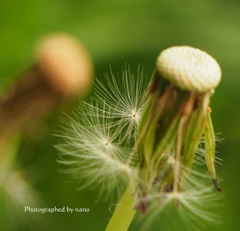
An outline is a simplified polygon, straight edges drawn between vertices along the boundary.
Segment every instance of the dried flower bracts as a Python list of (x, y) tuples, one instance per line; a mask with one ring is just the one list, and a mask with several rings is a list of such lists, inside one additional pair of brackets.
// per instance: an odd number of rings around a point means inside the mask
[(191, 170), (195, 154), (201, 140), (204, 139), (205, 156), (206, 164), (211, 175), (215, 186), (219, 192), (220, 190), (215, 170), (215, 140), (213, 128), (210, 115), (209, 101), (213, 91), (218, 84), (221, 78), (221, 71), (219, 66), (215, 60), (208, 54), (195, 48), (183, 46), (184, 47), (174, 47), (164, 50), (159, 56), (157, 60), (157, 71), (150, 88), (150, 93), (148, 101), (140, 123), (138, 136), (139, 142), (138, 149), (140, 158), (139, 171), (139, 179), (141, 179), (138, 185), (139, 191), (138, 196), (143, 202), (137, 204), (136, 209), (140, 210), (142, 213), (146, 213), (148, 206), (148, 196), (157, 191), (159, 194), (166, 193), (177, 193), (181, 191), (182, 186), (188, 177), (188, 174)]

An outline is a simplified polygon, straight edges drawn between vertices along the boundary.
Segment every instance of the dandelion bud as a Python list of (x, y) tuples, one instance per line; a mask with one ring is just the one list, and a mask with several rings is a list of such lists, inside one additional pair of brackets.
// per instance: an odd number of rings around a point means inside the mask
[(217, 87), (221, 79), (221, 70), (216, 60), (205, 52), (198, 49), (187, 46), (174, 46), (176, 47), (171, 47), (161, 52), (157, 59), (157, 69), (161, 76), (166, 79), (173, 83), (181, 89), (186, 90), (192, 92), (205, 92), (209, 90), (213, 89)]
[(69, 97), (79, 95), (84, 95), (88, 91), (92, 81), (93, 68), (88, 54), (84, 46), (78, 41), (70, 35), (61, 34), (57, 34), (45, 38), (38, 46), (37, 53), (37, 62), (47, 81), (50, 83), (54, 90), (61, 94), (61, 95)]
[(16, 128), (22, 127), (25, 122), (29, 120), (29, 118), (38, 118), (44, 115), (60, 102), (59, 99), (64, 100), (73, 98), (77, 96), (82, 96), (88, 92), (92, 82), (92, 65), (86, 50), (80, 42), (70, 35), (62, 34), (57, 34), (45, 38), (38, 46), (37, 51), (35, 64), (33, 65), (19, 76), (16, 82), (9, 90), (4, 99), (0, 104), (0, 127), (1, 129), (0, 136), (6, 137), (5, 132), (9, 133), (13, 132)]

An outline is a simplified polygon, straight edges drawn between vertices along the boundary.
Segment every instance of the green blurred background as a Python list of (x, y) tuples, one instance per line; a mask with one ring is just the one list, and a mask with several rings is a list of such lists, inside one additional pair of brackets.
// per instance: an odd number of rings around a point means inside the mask
[[(204, 230), (216, 230), (220, 231), (239, 230), (240, 186), (240, 180), (238, 179), (240, 158), (239, 151), (240, 129), (240, 108), (238, 104), (240, 100), (240, 82), (239, 78), (240, 68), (240, 1), (236, 0), (174, 0), (124, 0), (120, 1), (74, 0), (26, 0), (20, 1), (11, 0), (7, 1), (0, 1), (0, 92), (3, 94), (20, 72), (32, 64), (34, 60), (34, 47), (37, 40), (46, 34), (54, 32), (65, 32), (70, 33), (80, 39), (87, 47), (92, 57), (94, 64), (96, 77), (101, 78), (105, 72), (109, 72), (109, 64), (115, 73), (120, 72), (126, 62), (135, 70), (139, 64), (152, 73), (158, 53), (164, 48), (175, 45), (190, 45), (206, 51), (218, 60), (222, 68), (223, 78), (221, 83), (212, 99), (211, 105), (213, 110), (212, 114), (216, 132), (222, 132), (223, 143), (218, 145), (219, 157), (224, 159), (223, 166), (217, 166), (223, 190), (223, 198), (220, 213), (222, 217), (222, 224), (218, 226), (206, 226)], [(87, 207), (91, 209), (91, 213), (58, 214), (60, 213), (40, 215), (41, 223), (30, 222), (30, 214), (24, 214), (23, 209), (16, 213), (14, 207), (9, 207), (5, 215), (12, 217), (17, 223), (16, 227), (12, 222), (8, 227), (4, 226), (2, 230), (69, 230), (100, 231), (104, 229), (111, 215), (109, 208), (110, 204), (106, 202), (94, 203), (95, 191), (76, 191), (77, 183), (71, 181), (70, 177), (60, 172), (63, 167), (57, 164), (58, 155), (54, 146), (57, 141), (52, 134), (59, 129), (60, 108), (56, 110), (41, 122), (37, 131), (25, 132), (21, 140), (17, 161), (17, 166), (25, 170), (25, 176), (38, 192), (43, 203), (48, 207), (54, 206)], [(168, 222), (176, 223), (176, 230), (187, 230), (184, 226), (180, 225), (170, 218)], [(160, 230), (156, 224), (148, 230)], [(64, 112), (73, 110), (69, 106)], [(131, 230), (138, 230), (132, 226)]]

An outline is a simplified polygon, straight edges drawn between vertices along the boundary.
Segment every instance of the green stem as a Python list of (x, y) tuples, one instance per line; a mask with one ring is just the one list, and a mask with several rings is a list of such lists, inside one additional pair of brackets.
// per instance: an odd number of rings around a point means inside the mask
[(135, 202), (135, 198), (132, 194), (132, 190), (131, 190), (130, 186), (128, 186), (123, 195), (120, 201), (117, 205), (111, 218), (105, 230), (106, 231), (127, 231), (135, 215), (136, 211), (134, 208)]
[(7, 135), (4, 137), (0, 135), (0, 178), (7, 172), (13, 167), (14, 162), (16, 158), (17, 150), (18, 152), (20, 138), (18, 132), (14, 133), (16, 134), (11, 134)]

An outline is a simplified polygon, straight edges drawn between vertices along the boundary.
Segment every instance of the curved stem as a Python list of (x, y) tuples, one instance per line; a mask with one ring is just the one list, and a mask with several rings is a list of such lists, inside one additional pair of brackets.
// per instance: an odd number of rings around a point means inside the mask
[(131, 190), (130, 186), (128, 186), (119, 202), (116, 207), (112, 216), (105, 230), (106, 231), (127, 231), (135, 215), (136, 211), (134, 208), (135, 202), (135, 198), (132, 194), (132, 190)]

